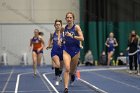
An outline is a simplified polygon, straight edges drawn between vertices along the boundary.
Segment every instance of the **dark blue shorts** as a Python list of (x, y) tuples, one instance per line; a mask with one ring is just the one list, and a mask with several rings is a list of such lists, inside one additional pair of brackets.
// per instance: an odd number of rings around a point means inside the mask
[(68, 47), (64, 46), (63, 49), (64, 50), (68, 53), (71, 57), (72, 58), (77, 54), (80, 52), (80, 48), (78, 47)]
[(51, 57), (58, 56), (61, 62), (63, 59), (63, 52), (61, 51), (51, 51)]
[(114, 52), (115, 51), (114, 47), (109, 47), (108, 50), (108, 52)]
[(43, 55), (43, 50), (42, 50), (38, 52), (37, 50), (33, 50), (33, 52), (35, 52), (37, 54), (41, 54), (42, 53)]

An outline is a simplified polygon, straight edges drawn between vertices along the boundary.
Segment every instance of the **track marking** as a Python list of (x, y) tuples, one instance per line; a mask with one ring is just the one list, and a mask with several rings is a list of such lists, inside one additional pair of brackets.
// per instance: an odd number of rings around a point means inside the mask
[[(89, 71), (95, 71), (108, 70), (116, 70), (127, 69), (127, 67), (120, 67), (118, 68), (106, 68), (94, 69), (90, 69), (80, 70), (80, 72), (89, 72), (87, 71), (91, 72)], [(100, 89), (97, 87), (82, 79), (80, 79), (80, 81), (86, 84), (91, 87), (95, 90), (101, 93), (109, 93), (105, 91), (101, 89)], [(54, 74), (52, 73), (44, 73), (43, 76), (50, 85), (55, 91), (56, 93), (60, 93), (58, 91), (48, 78), (45, 76), (49, 74)]]
[[(29, 73), (24, 73), (18, 74), (16, 84), (14, 93), (17, 93), (22, 91), (18, 91), (20, 78), (22, 75), (31, 74), (34, 72), (27, 72)], [(39, 76), (47, 88), (50, 93), (52, 93), (49, 87), (48, 85), (47, 87), (47, 85), (41, 76), (38, 70), (37, 71), (39, 75)], [(46, 89), (46, 91), (47, 91), (47, 90)]]
[(87, 85), (96, 91), (100, 93), (109, 93), (101, 89), (90, 83), (82, 79), (79, 79), (81, 82)]
[(57, 87), (53, 87), (55, 86), (51, 83), (51, 81), (45, 76), (49, 74), (54, 74), (52, 73), (44, 73), (43, 76), (45, 79), (50, 85), (56, 93), (60, 93), (59, 92), (56, 88)]
[[(0, 75), (10, 74), (12, 72), (6, 72), (4, 73), (0, 73)], [(14, 73), (14, 72), (13, 71), (13, 73)]]
[(112, 70), (120, 70), (127, 69), (127, 67), (116, 67), (118, 68), (112, 67), (114, 68), (103, 68), (91, 69), (82, 69), (84, 70), (81, 69), (78, 71), (83, 72), (88, 72), (95, 71), (99, 71)]
[[(127, 67), (119, 67), (119, 68), (100, 68), (100, 69), (83, 69), (83, 70), (80, 70), (80, 72), (104, 71), (103, 70), (106, 71), (106, 70), (122, 70), (122, 69), (127, 69)], [(96, 73), (99, 76), (103, 78), (140, 90), (140, 88), (136, 86), (125, 83), (114, 79), (110, 78), (100, 74)], [(90, 86), (94, 87), (94, 85), (93, 86), (92, 85), (90, 85), (90, 83), (86, 81), (84, 82), (84, 80), (80, 79), (82, 82), (87, 83)], [(95, 89), (96, 89), (96, 86), (95, 86)], [(104, 92), (101, 92), (101, 93), (104, 93)], [(98, 91), (98, 88), (97, 88)], [(89, 84), (88, 83), (89, 83)]]
[(13, 93), (18, 93), (19, 82), (21, 75), (30, 74), (34, 72), (29, 72), (27, 73), (18, 74), (16, 84), (15, 88), (15, 92)]
[(4, 93), (10, 80), (14, 70), (12, 69), (8, 78), (3, 88), (1, 93)]
[[(12, 72), (3, 72), (1, 73), (0, 74), (1, 75), (10, 74)], [(13, 74), (18, 74), (20, 72), (14, 72), (13, 70)]]
[(50, 88), (49, 87), (46, 83), (44, 79), (42, 77), (38, 70), (37, 71), (41, 79), (45, 85), (48, 89), (50, 93), (52, 93)]
[[(118, 70), (127, 69), (127, 67), (120, 67), (118, 68), (102, 68), (92, 69), (88, 69), (78, 70), (81, 72), (86, 72), (97, 71), (101, 71), (105, 70), (103, 71), (108, 70)], [(96, 91), (100, 93), (109, 93), (103, 90), (88, 82), (82, 79), (78, 79), (83, 83), (84, 83), (95, 90)]]
[(129, 83), (125, 83), (121, 81), (110, 78), (100, 74), (96, 73), (97, 75), (101, 77), (115, 82), (125, 85), (129, 87), (136, 88), (134, 89), (140, 90), (140, 88), (136, 86), (128, 84)]
[[(95, 69), (91, 69), (79, 70), (82, 72), (88, 72), (95, 71), (108, 70), (117, 70), (121, 69), (119, 70), (123, 69), (127, 69), (127, 67), (121, 67), (119, 68), (109, 68)], [(16, 84), (14, 93), (18, 93), (19, 82), (21, 75), (30, 74), (34, 72), (29, 72), (27, 73), (18, 74)], [(51, 86), (55, 91), (56, 93), (60, 93), (58, 91), (54, 86), (49, 80), (46, 76), (46, 75), (51, 74), (53, 73), (46, 73), (44, 74), (43, 75), (43, 76), (45, 79)], [(0, 73), (1, 74), (9, 74), (7, 73)]]
[[(32, 90), (28, 91), (18, 91), (18, 93), (28, 93), (39, 92), (37, 93), (42, 92), (49, 92), (51, 91), (43, 90)], [(71, 92), (79, 92), (81, 91), (90, 92), (88, 91), (92, 92), (94, 90), (71, 90)], [(14, 91), (5, 91), (5, 93), (14, 93)], [(2, 92), (1, 90), (0, 93)]]

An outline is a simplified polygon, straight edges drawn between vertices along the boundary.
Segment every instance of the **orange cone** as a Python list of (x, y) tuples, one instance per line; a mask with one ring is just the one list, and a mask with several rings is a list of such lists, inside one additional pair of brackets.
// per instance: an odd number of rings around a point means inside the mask
[(81, 71), (77, 70), (76, 75), (77, 75), (77, 79), (80, 79), (80, 72)]

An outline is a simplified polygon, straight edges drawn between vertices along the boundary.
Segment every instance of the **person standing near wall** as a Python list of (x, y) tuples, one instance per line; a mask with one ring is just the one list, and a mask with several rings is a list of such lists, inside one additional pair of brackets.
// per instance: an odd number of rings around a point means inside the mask
[(127, 50), (129, 51), (129, 69), (130, 69), (129, 73), (131, 74), (133, 71), (133, 65), (134, 63), (135, 71), (137, 71), (137, 50), (138, 42), (138, 38), (136, 32), (133, 30), (130, 35), (129, 38), (128, 42), (128, 46)]
[(117, 48), (118, 44), (116, 38), (114, 38), (114, 33), (112, 31), (109, 35), (109, 39), (108, 37), (105, 43), (106, 47), (107, 45), (108, 51), (108, 57), (107, 66), (110, 66), (110, 62), (114, 53), (115, 49), (116, 46)]
[(39, 35), (39, 30), (37, 29), (34, 30), (34, 35), (32, 39), (30, 41), (30, 47), (32, 48), (32, 52), (33, 66), (34, 76), (36, 76), (37, 72), (36, 74), (37, 65), (40, 65), (43, 52), (44, 45), (44, 41), (42, 37), (42, 36)]
[(104, 52), (106, 51), (102, 51), (101, 55), (100, 56), (99, 63), (102, 65), (106, 65), (107, 57), (106, 53)]

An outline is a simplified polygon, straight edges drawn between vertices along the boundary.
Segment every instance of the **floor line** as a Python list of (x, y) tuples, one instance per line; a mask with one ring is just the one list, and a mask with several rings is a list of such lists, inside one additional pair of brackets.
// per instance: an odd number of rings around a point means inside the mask
[(42, 77), (38, 70), (37, 71), (41, 79), (45, 85), (48, 89), (50, 93), (52, 93), (50, 88), (49, 87), (46, 83), (44, 79)]
[(136, 86), (128, 84), (129, 83), (125, 83), (121, 81), (107, 77), (103, 75), (96, 73), (94, 73), (101, 77), (115, 82), (128, 86), (134, 88), (138, 90), (140, 90), (140, 88)]
[(19, 82), (20, 80), (21, 75), (30, 74), (34, 72), (29, 72), (27, 73), (22, 73), (17, 75), (17, 79), (15, 88), (15, 92), (13, 93), (18, 93)]
[(83, 72), (87, 72), (96, 71), (100, 71), (113, 70), (120, 70), (127, 69), (127, 67), (116, 67), (118, 68), (112, 67), (114, 68), (103, 68), (91, 69), (81, 69), (78, 71)]
[(4, 93), (10, 80), (14, 70), (12, 69), (8, 78), (4, 86), (4, 88), (3, 88), (1, 93)]
[(50, 74), (54, 74), (52, 73), (44, 73), (43, 76), (45, 79), (50, 85), (56, 93), (60, 93), (59, 92), (56, 88), (46, 76), (46, 75)]
[(90, 83), (82, 79), (79, 79), (81, 82), (87, 85), (93, 89), (94, 90), (100, 93), (109, 93), (101, 89)]

